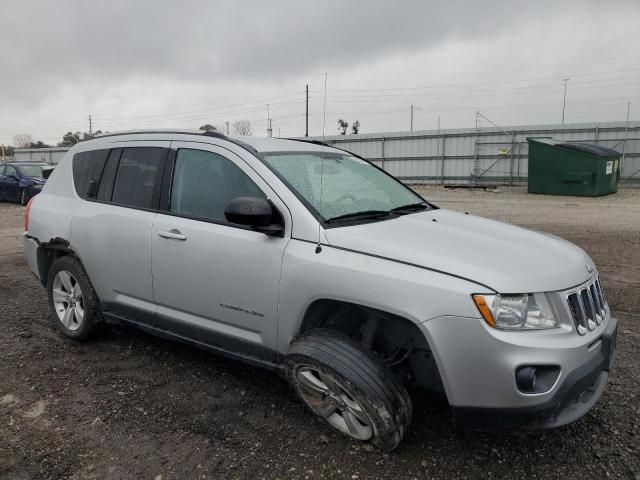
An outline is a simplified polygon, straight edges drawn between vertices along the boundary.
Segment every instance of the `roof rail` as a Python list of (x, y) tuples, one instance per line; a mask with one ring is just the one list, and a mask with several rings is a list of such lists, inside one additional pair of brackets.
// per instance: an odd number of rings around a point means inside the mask
[(178, 134), (203, 136), (221, 139), (228, 141), (237, 145), (253, 154), (257, 154), (257, 150), (254, 147), (239, 140), (227, 136), (219, 132), (214, 131), (184, 130), (164, 130), (161, 129), (157, 130), (134, 130), (101, 134), (91, 137), (89, 140), (115, 136), (145, 134)]
[(286, 140), (301, 142), (306, 143), (323, 146), (334, 148), (341, 150), (341, 149), (325, 142), (317, 140), (309, 140), (297, 138), (283, 138)]
[(156, 130), (152, 129), (147, 130), (130, 130), (118, 132), (113, 132), (101, 133), (101, 134), (92, 136), (91, 139), (98, 139), (107, 137), (127, 135), (146, 134), (173, 134), (196, 135), (209, 136), (224, 139), (229, 139), (225, 135), (218, 132), (193, 130), (176, 130), (166, 129), (168, 130), (160, 129)]

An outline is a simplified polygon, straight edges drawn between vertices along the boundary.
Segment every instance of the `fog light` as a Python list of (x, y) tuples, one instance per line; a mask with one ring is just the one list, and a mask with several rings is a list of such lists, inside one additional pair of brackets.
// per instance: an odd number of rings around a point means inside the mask
[(528, 394), (533, 394), (544, 393), (548, 391), (553, 387), (557, 380), (560, 372), (560, 366), (553, 366), (545, 365), (543, 366), (522, 366), (517, 369), (515, 373), (517, 387), (520, 392)]
[(535, 393), (536, 381), (536, 371), (535, 367), (520, 367), (516, 372), (516, 382), (519, 390), (525, 393)]

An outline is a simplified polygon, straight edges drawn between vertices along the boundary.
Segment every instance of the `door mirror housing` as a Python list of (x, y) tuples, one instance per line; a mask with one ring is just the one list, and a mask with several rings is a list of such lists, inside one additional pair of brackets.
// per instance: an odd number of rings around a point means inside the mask
[(275, 208), (265, 199), (257, 197), (235, 197), (226, 207), (224, 212), (226, 220), (232, 223), (249, 226), (255, 230), (270, 235), (282, 235), (284, 230), (282, 223), (274, 223), (274, 217), (276, 218), (280, 215), (274, 215)]

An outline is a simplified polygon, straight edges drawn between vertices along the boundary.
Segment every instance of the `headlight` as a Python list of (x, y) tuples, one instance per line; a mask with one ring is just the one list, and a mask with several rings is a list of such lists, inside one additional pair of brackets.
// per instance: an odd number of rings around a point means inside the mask
[(484, 320), (491, 326), (498, 329), (515, 330), (531, 330), (546, 329), (558, 327), (559, 323), (552, 311), (550, 303), (545, 293), (535, 293), (533, 294), (509, 295), (473, 295), (473, 299)]

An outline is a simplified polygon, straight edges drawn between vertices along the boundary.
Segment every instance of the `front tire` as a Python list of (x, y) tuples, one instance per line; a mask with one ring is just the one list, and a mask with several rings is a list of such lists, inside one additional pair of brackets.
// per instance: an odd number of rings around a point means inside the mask
[(99, 332), (101, 324), (100, 304), (89, 278), (79, 260), (72, 256), (64, 256), (57, 259), (52, 265), (47, 278), (47, 287), (49, 304), (52, 318), (55, 325), (66, 337), (85, 342)]
[(390, 451), (396, 448), (402, 439), (412, 417), (412, 405), (406, 390), (390, 370), (369, 351), (346, 336), (330, 330), (316, 329), (303, 334), (294, 341), (285, 360), (287, 378), (298, 395), (311, 410), (322, 418), (335, 430), (357, 440), (368, 441), (384, 451)]

